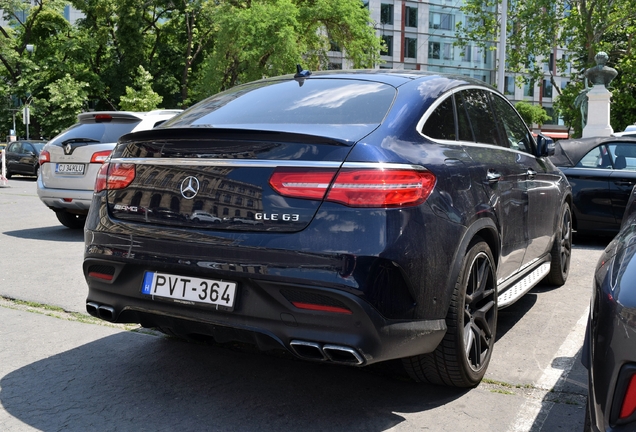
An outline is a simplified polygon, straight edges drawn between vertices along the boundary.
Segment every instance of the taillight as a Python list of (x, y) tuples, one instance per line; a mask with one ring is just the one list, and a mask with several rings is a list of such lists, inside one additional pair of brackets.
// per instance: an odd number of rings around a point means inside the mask
[(90, 163), (104, 163), (110, 155), (111, 153), (110, 149), (105, 151), (102, 151), (94, 153), (93, 154), (91, 158)]
[(95, 192), (100, 192), (104, 190), (109, 190), (122, 189), (131, 184), (135, 177), (136, 173), (135, 166), (134, 164), (120, 163), (104, 163), (98, 172), (95, 187)]
[(429, 171), (409, 169), (343, 169), (338, 173), (330, 188), (331, 181), (335, 171), (331, 170), (309, 170), (301, 171), (297, 169), (279, 168), (274, 173), (270, 179), (270, 185), (281, 195), (295, 198), (322, 199), (327, 191), (325, 200), (339, 203), (352, 207), (382, 207), (386, 208), (418, 205), (426, 200), (434, 188), (436, 181), (435, 175)]
[(306, 170), (291, 168), (277, 168), (270, 178), (270, 185), (281, 195), (290, 197), (307, 199), (322, 200), (337, 171), (338, 170)]
[(45, 163), (49, 163), (51, 161), (50, 154), (47, 150), (43, 150), (40, 152), (39, 159), (39, 164), (41, 165)]
[(628, 386), (622, 403), (620, 412), (619, 419), (625, 419), (631, 416), (636, 410), (636, 374), (631, 376), (631, 378)]

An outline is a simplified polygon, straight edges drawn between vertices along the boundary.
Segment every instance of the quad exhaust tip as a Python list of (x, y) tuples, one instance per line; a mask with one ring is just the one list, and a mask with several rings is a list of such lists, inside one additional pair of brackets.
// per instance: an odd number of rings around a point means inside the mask
[(115, 311), (113, 307), (106, 305), (101, 305), (97, 303), (93, 302), (86, 302), (86, 310), (90, 315), (107, 321), (111, 321), (111, 322), (115, 320)]
[(295, 354), (303, 359), (317, 361), (330, 361), (334, 363), (352, 365), (358, 366), (364, 364), (364, 359), (355, 349), (350, 347), (331, 344), (320, 344), (315, 342), (294, 340), (290, 342), (290, 346)]

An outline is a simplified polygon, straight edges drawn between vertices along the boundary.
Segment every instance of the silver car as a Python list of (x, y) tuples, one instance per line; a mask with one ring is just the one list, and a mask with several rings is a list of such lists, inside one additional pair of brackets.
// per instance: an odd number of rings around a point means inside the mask
[(87, 112), (78, 115), (78, 122), (49, 141), (40, 154), (40, 173), (37, 183), (37, 192), (42, 202), (55, 212), (60, 223), (69, 228), (82, 228), (91, 203), (96, 176), (102, 164), (108, 157), (121, 136), (133, 132), (152, 129), (182, 111), (180, 110), (157, 110), (146, 113), (136, 112)]

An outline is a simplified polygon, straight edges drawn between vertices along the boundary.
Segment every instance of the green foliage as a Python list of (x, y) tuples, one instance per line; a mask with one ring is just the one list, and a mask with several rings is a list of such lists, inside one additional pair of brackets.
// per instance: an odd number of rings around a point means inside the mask
[(212, 20), (217, 28), (213, 49), (201, 66), (196, 87), (195, 98), (200, 99), (221, 90), (265, 76), (274, 76), (296, 72), (296, 64), (302, 64), (305, 69), (318, 70), (328, 67), (327, 52), (332, 41), (342, 48), (347, 58), (351, 60), (356, 68), (371, 67), (379, 61), (380, 41), (370, 23), (368, 9), (362, 8), (359, 0), (248, 0), (242, 1), (222, 2), (211, 10)]
[[(31, 135), (52, 136), (75, 121), (77, 113), (85, 109), (108, 110), (124, 109), (147, 111), (162, 105), (168, 107), (184, 107), (219, 90), (262, 77), (295, 72), (296, 63), (313, 70), (327, 69), (327, 52), (332, 41), (342, 47), (346, 58), (356, 67), (370, 67), (379, 61), (380, 41), (370, 23), (369, 11), (357, 0), (157, 0), (70, 0), (72, 5), (86, 16), (73, 25), (64, 19), (65, 0), (0, 0), (0, 6), (9, 25), (0, 27), (0, 90), (6, 97), (0, 104), (0, 130), (8, 131), (12, 126), (12, 114), (28, 103), (33, 109)], [(24, 127), (18, 122), (19, 135), (24, 135)], [(34, 46), (32, 52), (26, 49), (27, 45)]]
[(534, 124), (542, 125), (551, 118), (541, 106), (531, 104), (524, 101), (520, 101), (515, 104), (515, 107), (525, 122), (530, 126)]
[(135, 88), (126, 87), (126, 94), (120, 98), (120, 109), (127, 111), (147, 112), (156, 109), (163, 99), (163, 98), (152, 89), (152, 76), (142, 66), (138, 66), (138, 74), (134, 83)]
[(33, 103), (33, 109), (31, 114), (31, 118), (39, 118), (39, 123), (41, 130), (46, 132), (43, 135), (51, 137), (57, 134), (77, 121), (77, 115), (83, 111), (85, 107), (85, 103), (88, 93), (88, 84), (74, 79), (68, 73), (65, 76), (45, 86), (50, 96), (46, 99), (42, 98), (35, 99)]

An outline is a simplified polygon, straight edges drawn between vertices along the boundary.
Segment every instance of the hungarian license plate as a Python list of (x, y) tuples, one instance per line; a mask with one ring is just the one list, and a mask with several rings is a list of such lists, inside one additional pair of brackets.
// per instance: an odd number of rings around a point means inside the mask
[(237, 284), (234, 282), (187, 277), (169, 274), (153, 272), (145, 272), (141, 293), (144, 294), (190, 304), (195, 303), (199, 303), (215, 305), (219, 308), (233, 310), (237, 288)]
[(79, 175), (84, 174), (84, 164), (57, 163), (56, 168), (56, 173), (67, 174), (75, 174)]

